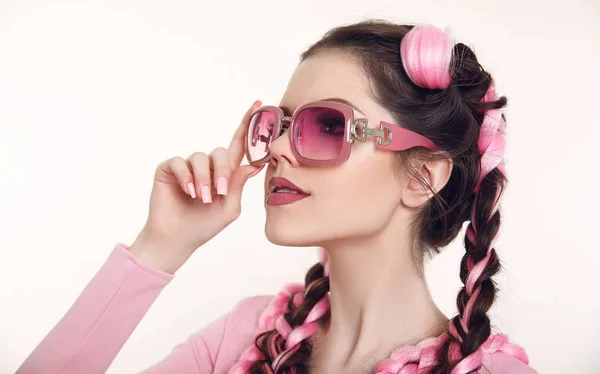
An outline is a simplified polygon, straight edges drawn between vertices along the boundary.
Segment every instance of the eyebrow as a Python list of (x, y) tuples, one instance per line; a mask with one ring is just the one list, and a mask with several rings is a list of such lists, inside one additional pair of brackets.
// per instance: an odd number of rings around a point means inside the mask
[[(355, 110), (366, 116), (366, 114), (351, 102), (345, 99), (336, 97), (332, 97), (334, 98), (321, 99), (316, 101), (330, 101), (339, 102), (345, 104), (349, 106)], [(280, 108), (284, 111), (286, 115), (290, 115), (293, 113), (292, 112), (289, 108), (284, 106), (280, 106)]]
[(349, 101), (345, 99), (341, 98), (333, 97), (335, 98), (331, 98), (323, 99), (325, 101), (334, 101), (338, 102), (343, 103), (351, 107), (355, 110), (359, 112), (364, 115), (365, 115), (365, 113), (359, 109), (359, 108)]

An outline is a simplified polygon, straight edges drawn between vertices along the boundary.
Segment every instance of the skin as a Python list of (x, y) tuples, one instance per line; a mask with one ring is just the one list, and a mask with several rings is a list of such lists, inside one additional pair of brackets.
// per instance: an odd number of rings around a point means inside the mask
[[(369, 371), (398, 347), (416, 343), (427, 337), (440, 335), (446, 328), (448, 319), (435, 305), (422, 274), (421, 264), (415, 264), (414, 254), (422, 249), (413, 247), (409, 225), (414, 215), (431, 197), (431, 193), (405, 172), (394, 173), (393, 152), (376, 150), (374, 137), (366, 143), (354, 142), (349, 160), (342, 165), (331, 167), (304, 166), (295, 158), (290, 145), (289, 132), (274, 141), (270, 147), (272, 158), (266, 170), (265, 183), (265, 200), (268, 193), (268, 180), (274, 176), (285, 177), (304, 190), (310, 192), (312, 196), (288, 205), (272, 206), (265, 203), (266, 215), (265, 233), (269, 241), (277, 245), (308, 247), (321, 246), (327, 250), (330, 262), (331, 318), (312, 339), (314, 346), (310, 361), (311, 374)], [(395, 122), (389, 112), (370, 98), (366, 76), (358, 65), (341, 52), (325, 52), (307, 59), (297, 67), (279, 104), (289, 116), (301, 104), (333, 97), (343, 98), (356, 105), (355, 116), (369, 118), (369, 127), (376, 127), (380, 120)], [(423, 162), (419, 168), (437, 192), (448, 182), (452, 168), (451, 159)]]

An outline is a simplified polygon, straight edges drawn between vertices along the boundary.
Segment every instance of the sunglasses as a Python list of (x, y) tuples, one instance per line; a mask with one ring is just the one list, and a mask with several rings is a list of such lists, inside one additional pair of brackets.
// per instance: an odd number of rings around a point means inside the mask
[(301, 164), (312, 165), (329, 166), (342, 164), (349, 158), (351, 146), (355, 140), (365, 143), (369, 135), (377, 138), (376, 148), (391, 151), (400, 151), (419, 146), (431, 149), (435, 148), (435, 144), (430, 140), (422, 135), (382, 120), (379, 129), (369, 128), (367, 118), (354, 118), (353, 108), (341, 102), (329, 101), (317, 101), (299, 106), (291, 117), (285, 116), (281, 108), (274, 106), (263, 106), (258, 108), (252, 113), (246, 135), (246, 157), (249, 163), (255, 165), (265, 163), (270, 160), (270, 144), (289, 128), (292, 153)]

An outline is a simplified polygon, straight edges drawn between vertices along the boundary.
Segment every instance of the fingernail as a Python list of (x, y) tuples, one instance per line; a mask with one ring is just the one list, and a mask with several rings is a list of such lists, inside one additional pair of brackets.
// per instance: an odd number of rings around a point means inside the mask
[(218, 178), (216, 182), (217, 194), (222, 195), (227, 195), (228, 191), (227, 178), (222, 176)]
[(261, 103), (261, 101), (260, 100), (256, 100), (253, 105), (254, 106), (262, 104)]
[(211, 193), (210, 189), (208, 185), (202, 185), (201, 188), (201, 196), (204, 203), (211, 203), (212, 201), (211, 197)]
[(250, 178), (256, 175), (257, 174), (263, 169), (264, 165), (263, 165), (261, 166), (260, 167), (260, 168), (253, 172), (247, 177)]
[(193, 198), (197, 198), (197, 196), (193, 182), (189, 182), (187, 185), (187, 187), (191, 197)]

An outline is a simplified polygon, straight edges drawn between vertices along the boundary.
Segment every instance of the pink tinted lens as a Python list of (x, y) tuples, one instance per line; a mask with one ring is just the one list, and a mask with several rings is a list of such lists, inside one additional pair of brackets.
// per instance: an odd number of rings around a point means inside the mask
[(300, 155), (306, 158), (314, 160), (332, 160), (338, 157), (344, 144), (346, 123), (344, 114), (337, 110), (329, 108), (321, 108), (315, 107), (301, 110), (296, 116), (295, 121), (295, 135), (294, 140), (296, 149)]
[(273, 131), (276, 126), (277, 117), (274, 113), (267, 111), (262, 111), (252, 115), (249, 125), (248, 137), (247, 137), (246, 142), (250, 159), (248, 161), (250, 162), (259, 160), (265, 157), (268, 153), (270, 144), (272, 140)]

